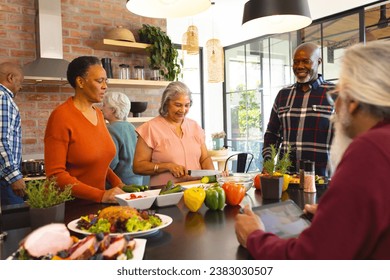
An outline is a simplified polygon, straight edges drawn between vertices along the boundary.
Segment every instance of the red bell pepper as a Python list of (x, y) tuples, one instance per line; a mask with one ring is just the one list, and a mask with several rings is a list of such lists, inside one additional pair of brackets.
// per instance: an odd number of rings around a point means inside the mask
[(245, 188), (242, 184), (238, 183), (230, 182), (225, 182), (222, 186), (225, 192), (226, 198), (226, 204), (233, 206), (240, 204), (244, 197), (246, 193), (246, 189)]

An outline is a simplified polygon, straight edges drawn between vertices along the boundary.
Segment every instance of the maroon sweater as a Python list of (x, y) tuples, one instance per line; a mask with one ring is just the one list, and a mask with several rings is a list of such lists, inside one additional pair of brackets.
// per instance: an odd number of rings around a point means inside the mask
[(270, 233), (266, 233), (260, 230), (254, 232), (248, 237), (247, 247), (252, 256), (257, 259), (321, 259), (325, 260), (334, 259), (385, 259), (390, 260), (390, 129), (390, 123), (380, 123), (354, 140), (346, 151), (334, 175), (327, 191), (322, 197), (311, 226), (301, 233), (298, 238), (282, 239)]

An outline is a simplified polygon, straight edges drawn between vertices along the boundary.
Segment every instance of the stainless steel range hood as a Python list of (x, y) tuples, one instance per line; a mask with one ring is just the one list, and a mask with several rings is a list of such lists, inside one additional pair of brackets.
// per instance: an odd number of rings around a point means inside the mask
[(62, 30), (61, 5), (61, 0), (36, 0), (36, 11), (37, 9), (36, 22), (37, 60), (24, 66), (25, 84), (57, 84), (62, 85), (67, 83), (66, 73), (69, 62), (63, 59)]

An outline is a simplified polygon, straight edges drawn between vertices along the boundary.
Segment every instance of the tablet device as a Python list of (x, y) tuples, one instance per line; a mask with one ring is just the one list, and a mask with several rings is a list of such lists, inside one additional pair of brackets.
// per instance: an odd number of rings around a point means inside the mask
[(252, 208), (252, 211), (259, 216), (260, 216), (264, 224), (266, 232), (270, 232), (275, 234), (282, 238), (296, 237), (306, 228), (310, 225), (310, 221), (305, 216), (302, 209), (292, 200), (288, 200), (282, 202), (267, 204), (257, 207)]

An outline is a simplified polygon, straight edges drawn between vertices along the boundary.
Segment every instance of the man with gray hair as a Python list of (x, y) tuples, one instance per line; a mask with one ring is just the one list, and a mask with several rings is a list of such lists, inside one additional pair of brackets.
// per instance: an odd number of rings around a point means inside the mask
[(273, 234), (264, 231), (264, 226), (259, 218), (246, 206), (244, 214), (236, 215), (236, 233), (239, 243), (248, 249), (253, 258), (261, 259), (390, 259), (390, 182), (388, 174), (390, 167), (390, 80), (387, 73), (390, 68), (390, 41), (376, 41), (365, 44), (356, 44), (345, 51), (342, 63), (339, 82), (336, 92), (338, 96), (335, 103), (336, 115), (334, 121), (336, 125), (334, 145), (343, 144), (337, 148), (340, 156), (335, 162), (337, 166), (328, 189), (318, 205), (305, 205), (305, 211), (315, 214), (311, 226), (302, 232), (298, 238), (282, 239)]
[(1, 122), (0, 135), (1, 140), (0, 143), (0, 180), (1, 202), (4, 205), (23, 203), (23, 198), (25, 194), (25, 183), (20, 168), (22, 155), (21, 140), (22, 135), (21, 128), (21, 122), (19, 110), (13, 99), (21, 89), (24, 76), (21, 67), (15, 64), (8, 62), (0, 63), (0, 124)]

